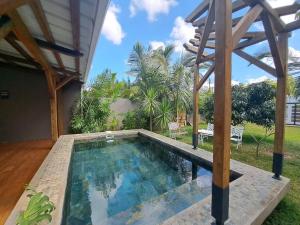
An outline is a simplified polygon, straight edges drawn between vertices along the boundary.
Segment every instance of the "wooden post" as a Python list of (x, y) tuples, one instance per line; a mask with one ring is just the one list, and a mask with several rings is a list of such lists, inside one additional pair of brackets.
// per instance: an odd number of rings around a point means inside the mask
[(197, 89), (197, 86), (199, 82), (199, 64), (195, 64), (194, 71), (194, 78), (193, 95), (193, 133), (192, 140), (193, 148), (196, 149), (198, 145), (198, 123), (199, 123), (198, 119), (198, 115), (199, 107), (198, 108), (199, 93)]
[(283, 149), (284, 145), (285, 121), (286, 96), (286, 90), (288, 70), (287, 64), (288, 56), (288, 33), (280, 33), (278, 36), (278, 46), (280, 54), (282, 65), (283, 70), (283, 74), (278, 74), (277, 82), (276, 97), (276, 102), (275, 125), (275, 132), (274, 145), (273, 162), (273, 166), (274, 178), (279, 179), (282, 172), (283, 161), (284, 153)]
[(231, 110), (231, 65), (232, 43), (232, 0), (216, 0), (215, 11), (216, 40), (215, 67), (215, 86), (214, 113), (214, 127), (213, 150), (213, 173), (212, 196), (212, 209), (211, 214), (216, 220), (216, 224), (221, 225), (228, 219), (229, 205), (229, 187), (230, 165), (230, 142)]
[[(51, 88), (49, 92), (50, 100), (50, 113), (51, 131), (51, 137), (53, 141), (55, 141), (57, 140), (59, 135), (58, 128), (58, 116), (57, 97), (57, 93), (54, 86), (52, 90)], [(50, 71), (45, 71), (46, 75), (46, 77), (48, 76), (52, 78), (52, 82), (55, 86), (56, 81), (54, 75), (53, 77)]]
[(65, 134), (64, 131), (64, 119), (63, 102), (63, 93), (62, 95), (63, 90), (61, 89), (57, 90), (56, 89), (57, 97), (57, 108), (58, 124), (58, 136)]

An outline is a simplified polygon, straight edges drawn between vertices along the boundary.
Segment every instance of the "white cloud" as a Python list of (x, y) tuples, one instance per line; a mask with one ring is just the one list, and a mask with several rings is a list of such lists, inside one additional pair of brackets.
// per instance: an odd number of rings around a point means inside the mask
[(237, 85), (241, 84), (240, 83), (239, 81), (233, 80), (231, 82), (232, 86)]
[[(296, 1), (294, 0), (267, 0), (270, 5), (274, 8), (282, 7), (283, 6), (291, 5)], [(295, 20), (295, 14), (290, 14), (292, 15), (283, 16), (281, 17), (284, 22), (287, 23), (291, 22)]]
[(108, 40), (117, 45), (121, 44), (122, 40), (125, 36), (125, 34), (119, 21), (118, 22), (117, 14), (121, 12), (120, 8), (116, 5), (113, 3), (112, 2), (108, 9), (103, 26), (102, 34), (103, 32), (103, 34)]
[(164, 50), (165, 46), (165, 43), (160, 41), (151, 41), (150, 44), (151, 48), (154, 49), (154, 50), (162, 47)]
[(283, 6), (291, 5), (296, 1), (294, 0), (267, 0), (268, 3), (274, 8), (282, 7)]
[(168, 14), (170, 10), (170, 8), (178, 4), (176, 0), (131, 0), (129, 8), (131, 15), (131, 17), (135, 16), (138, 11), (144, 11), (147, 13), (148, 19), (151, 22), (155, 21), (158, 14)]
[(256, 78), (251, 78), (247, 80), (247, 83), (250, 84), (254, 83), (258, 83), (271, 79), (265, 75), (263, 76), (258, 77)]
[(195, 32), (193, 26), (190, 24), (186, 23), (182, 17), (177, 17), (175, 20), (173, 28), (170, 35), (171, 39), (171, 41), (175, 46), (175, 50), (176, 52), (180, 52), (183, 51), (183, 44), (188, 42), (189, 40), (193, 38)]

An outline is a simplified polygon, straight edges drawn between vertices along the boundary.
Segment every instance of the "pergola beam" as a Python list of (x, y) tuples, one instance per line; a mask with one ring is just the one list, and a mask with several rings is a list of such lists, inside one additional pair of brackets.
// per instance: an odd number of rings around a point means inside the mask
[(284, 32), (291, 32), (295, 30), (300, 28), (300, 20), (298, 20), (300, 19), (296, 20), (287, 24), (286, 24)]
[(257, 4), (249, 10), (245, 16), (241, 19), (233, 29), (232, 33), (232, 42), (233, 46), (236, 46), (239, 42), (240, 40), (252, 24), (261, 13), (263, 10), (262, 6), (261, 6), (258, 4)]
[(199, 44), (196, 60), (196, 64), (199, 64), (201, 61), (202, 56), (207, 40), (209, 36), (210, 31), (215, 19), (215, 0), (211, 0), (210, 2), (208, 14), (207, 19), (204, 30), (202, 36), (202, 37)]
[(233, 52), (242, 58), (246, 60), (250, 63), (257, 66), (258, 67), (262, 69), (275, 77), (277, 77), (277, 74), (275, 69), (259, 60), (245, 52), (241, 50), (236, 50)]
[[(243, 0), (237, 0), (233, 2), (232, 7), (232, 11), (235, 12), (240, 10), (241, 9), (245, 8), (247, 6)], [(202, 26), (204, 25), (207, 18), (208, 17), (203, 17), (201, 18), (196, 21), (185, 21), (188, 22), (193, 22), (192, 25), (196, 27)]]
[(277, 32), (282, 32), (284, 30), (285, 26), (285, 24), (280, 17), (280, 16), (275, 9), (273, 9), (269, 3), (265, 0), (243, 0), (249, 3), (250, 5), (255, 4), (259, 4), (264, 7), (265, 11), (272, 17), (274, 24), (274, 26)]
[(215, 69), (215, 62), (213, 62), (213, 63), (209, 68), (205, 74), (197, 84), (196, 87), (197, 91), (200, 90), (203, 85), (214, 71)]
[(195, 9), (185, 20), (187, 22), (193, 22), (195, 20), (208, 10), (210, 1), (209, 0), (205, 0), (201, 2)]
[(270, 48), (273, 59), (275, 66), (277, 74), (277, 77), (279, 77), (283, 76), (284, 73), (282, 61), (280, 51), (277, 44), (276, 35), (271, 18), (266, 12), (263, 12), (261, 16), (263, 20), (263, 24), (265, 29), (266, 36), (269, 43)]

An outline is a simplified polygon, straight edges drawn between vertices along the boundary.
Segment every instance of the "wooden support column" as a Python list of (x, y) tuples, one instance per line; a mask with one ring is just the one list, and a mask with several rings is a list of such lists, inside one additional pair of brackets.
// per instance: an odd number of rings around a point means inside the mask
[(57, 118), (58, 124), (58, 136), (65, 134), (64, 129), (64, 118), (63, 101), (63, 92), (62, 94), (63, 90), (61, 88), (60, 90), (56, 90), (57, 100), (57, 114), (58, 120)]
[(50, 109), (51, 127), (51, 136), (53, 141), (56, 141), (58, 138), (58, 116), (57, 99), (57, 95), (55, 89), (52, 96), (50, 96)]
[(199, 91), (197, 90), (197, 86), (199, 82), (199, 65), (197, 64), (195, 64), (194, 71), (194, 78), (193, 95), (193, 131), (192, 140), (193, 148), (196, 149), (198, 145), (198, 122), (199, 124), (198, 117), (198, 113), (199, 109), (198, 109)]
[(216, 0), (215, 11), (216, 40), (215, 67), (215, 88), (214, 111), (214, 127), (213, 150), (213, 172), (212, 195), (212, 201), (211, 214), (216, 220), (216, 225), (223, 225), (228, 218), (229, 206), (229, 193), (230, 159), (230, 142), (231, 110), (231, 65), (232, 43), (232, 0)]
[(275, 132), (274, 145), (273, 162), (273, 166), (274, 178), (279, 179), (282, 172), (284, 153), (283, 149), (284, 145), (285, 121), (286, 96), (286, 90), (288, 71), (288, 33), (280, 33), (278, 36), (278, 48), (280, 53), (281, 59), (282, 64), (283, 74), (278, 74), (277, 82), (276, 97), (276, 102), (275, 125)]

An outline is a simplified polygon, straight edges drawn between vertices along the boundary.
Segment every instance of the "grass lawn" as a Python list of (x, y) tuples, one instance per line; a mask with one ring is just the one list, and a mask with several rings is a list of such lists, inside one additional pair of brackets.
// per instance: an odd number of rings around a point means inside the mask
[[(283, 175), (291, 179), (291, 189), (287, 195), (276, 208), (263, 224), (266, 225), (300, 225), (300, 127), (290, 127), (286, 126), (285, 143), (285, 151), (286, 149), (283, 172)], [(256, 156), (256, 146), (251, 135), (255, 136), (258, 138), (263, 136), (264, 132), (264, 128), (251, 124), (246, 124), (243, 139), (243, 146), (238, 151), (233, 143), (231, 147), (232, 151), (231, 158), (245, 163), (265, 170), (272, 171), (272, 153), (274, 136), (271, 136), (266, 139), (265, 144), (261, 146), (258, 159)], [(186, 127), (187, 134), (176, 139), (189, 144), (192, 144), (191, 136), (192, 138), (192, 127)], [(198, 147), (212, 152), (212, 138), (207, 141), (205, 141), (203, 145), (199, 145)], [(168, 132), (164, 132), (160, 134), (168, 136)], [(205, 128), (206, 124), (201, 124), (200, 127)]]

